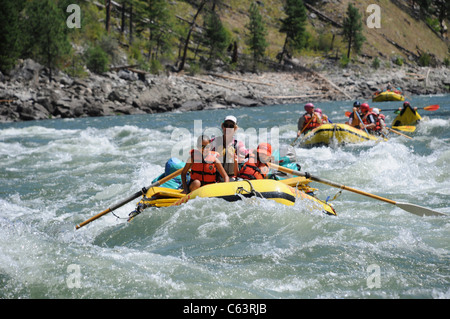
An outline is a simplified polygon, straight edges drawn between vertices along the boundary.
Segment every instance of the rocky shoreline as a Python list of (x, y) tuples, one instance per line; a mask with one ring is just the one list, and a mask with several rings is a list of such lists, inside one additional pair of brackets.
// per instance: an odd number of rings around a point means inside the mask
[(297, 61), (292, 61), (285, 71), (256, 73), (211, 73), (207, 75), (190, 75), (167, 72), (163, 75), (153, 75), (128, 67), (119, 68), (101, 75), (89, 73), (85, 78), (73, 78), (60, 71), (50, 83), (45, 68), (31, 60), (24, 60), (8, 75), (0, 74), (0, 122), (11, 122), (60, 118), (74, 118), (81, 117), (155, 113), (176, 111), (183, 112), (197, 110), (220, 109), (290, 103), (304, 103), (308, 101), (353, 100), (370, 100), (372, 93), (379, 89), (383, 89), (389, 83), (404, 90), (406, 96), (430, 94), (445, 94), (450, 92), (450, 69), (444, 67), (438, 68), (422, 68), (407, 66), (375, 70), (358, 67), (345, 69), (331, 65), (322, 65), (321, 70), (314, 71), (303, 66)]

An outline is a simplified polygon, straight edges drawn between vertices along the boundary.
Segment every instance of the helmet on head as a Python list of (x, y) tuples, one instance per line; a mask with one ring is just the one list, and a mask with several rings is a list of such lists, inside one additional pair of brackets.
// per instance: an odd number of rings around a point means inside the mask
[(260, 143), (257, 148), (257, 152), (260, 153), (264, 154), (268, 156), (271, 156), (272, 154), (272, 148), (270, 144), (268, 143)]
[(365, 103), (361, 104), (361, 111), (366, 112), (370, 110), (370, 108), (369, 104)]
[(360, 107), (361, 105), (362, 104), (358, 101), (355, 101), (353, 105), (353, 107)]
[(405, 107), (410, 106), (410, 102), (406, 101), (403, 103), (403, 107)]
[(306, 111), (314, 109), (314, 105), (312, 103), (308, 103), (306, 104), (305, 104), (304, 108)]
[(322, 110), (320, 108), (316, 108), (315, 111), (317, 113), (322, 114)]
[(377, 108), (373, 108), (372, 111), (376, 114), (380, 114), (380, 110)]

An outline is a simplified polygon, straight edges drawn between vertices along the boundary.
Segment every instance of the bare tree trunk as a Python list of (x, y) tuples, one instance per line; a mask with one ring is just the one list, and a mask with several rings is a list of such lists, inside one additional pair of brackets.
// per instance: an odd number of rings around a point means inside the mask
[(110, 23), (111, 5), (111, 0), (105, 0), (106, 16), (105, 27), (108, 34), (110, 30)]
[(184, 46), (182, 59), (180, 65), (178, 69), (179, 72), (183, 70), (184, 68), (185, 63), (187, 55), (187, 51), (191, 35), (197, 18), (207, 1), (208, 0), (202, 0), (196, 13), (190, 25), (187, 37), (186, 38), (185, 44)]

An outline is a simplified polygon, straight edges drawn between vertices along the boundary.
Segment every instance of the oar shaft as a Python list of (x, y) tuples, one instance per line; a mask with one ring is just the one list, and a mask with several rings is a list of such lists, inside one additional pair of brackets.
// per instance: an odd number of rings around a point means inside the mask
[(393, 132), (399, 135), (403, 136), (407, 138), (412, 139), (412, 137), (408, 136), (397, 131), (388, 127), (385, 127), (392, 132)]
[[(385, 198), (356, 189), (340, 184), (324, 179), (314, 176), (310, 175), (309, 178), (314, 181), (334, 187), (349, 191), (375, 199), (387, 202), (388, 203), (395, 205), (396, 203), (395, 201)], [(306, 174), (298, 171), (283, 167), (284, 166), (279, 166), (275, 164), (270, 164), (273, 168), (283, 172), (288, 173), (299, 176), (306, 176)]]
[[(431, 209), (412, 204), (398, 202), (379, 196), (359, 190), (340, 184), (336, 183), (310, 175), (307, 177), (314, 181), (318, 182), (334, 187), (349, 191), (372, 198), (392, 204), (406, 211), (419, 216), (445, 216), (445, 214), (435, 211)], [(285, 167), (276, 165), (276, 164), (269, 163), (270, 167), (277, 170), (294, 175), (306, 177), (306, 174), (295, 170), (289, 169)]]
[[(119, 208), (142, 195), (144, 195), (142, 191), (139, 191), (127, 198), (111, 207), (96, 215), (81, 223), (77, 225), (76, 224), (76, 229), (78, 229), (101, 217), (106, 214), (113, 211), (118, 208)], [(148, 186), (147, 189), (161, 185), (175, 177), (181, 174), (181, 173), (183, 169), (180, 169), (175, 172)]]

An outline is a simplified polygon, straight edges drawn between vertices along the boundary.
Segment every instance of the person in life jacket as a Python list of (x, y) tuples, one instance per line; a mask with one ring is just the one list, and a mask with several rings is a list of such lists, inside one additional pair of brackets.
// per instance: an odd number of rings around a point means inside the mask
[[(181, 175), (184, 192), (188, 193), (193, 191), (201, 186), (217, 182), (217, 172), (220, 174), (225, 182), (229, 182), (229, 178), (218, 158), (219, 154), (211, 150), (210, 140), (208, 136), (202, 134), (197, 141), (197, 149), (193, 149), (190, 151), (190, 155), (182, 171)], [(189, 185), (187, 184), (186, 175), (190, 168), (191, 172)]]
[(360, 108), (361, 110), (361, 119), (363, 123), (359, 124), (361, 129), (366, 129), (369, 133), (373, 133), (374, 132), (382, 130), (378, 121), (378, 116), (372, 111), (368, 103), (363, 103)]
[(270, 169), (268, 164), (271, 160), (272, 152), (272, 146), (268, 143), (262, 143), (258, 145), (256, 152), (251, 152), (249, 155), (249, 160), (245, 163), (244, 163), (239, 172), (238, 177), (245, 179), (266, 179)]
[(416, 113), (417, 109), (417, 107), (412, 107), (409, 101), (405, 101), (403, 104), (403, 106), (398, 108), (398, 109), (400, 112), (400, 114), (403, 114), (406, 110), (408, 107), (415, 112), (412, 113)]
[(309, 103), (305, 104), (304, 108), (306, 112), (299, 118), (298, 123), (298, 128), (297, 137), (298, 137), (303, 133), (305, 134), (311, 130), (322, 125), (321, 121), (317, 114), (314, 111), (314, 106), (312, 103)]
[(330, 122), (327, 115), (323, 113), (321, 109), (319, 108), (317, 108), (313, 111), (317, 114), (315, 115), (318, 115), (320, 120), (319, 121), (320, 123), (325, 124), (330, 123)]
[(238, 163), (243, 163), (248, 152), (243, 142), (237, 141), (234, 135), (238, 129), (237, 120), (235, 116), (229, 115), (225, 117), (225, 118), (221, 126), (223, 134), (220, 136), (216, 137), (211, 140), (211, 150), (219, 153), (219, 159), (221, 163), (229, 177), (237, 176), (238, 170)]
[(383, 135), (387, 135), (388, 131), (387, 130), (385, 122), (385, 115), (381, 113), (381, 110), (377, 108), (373, 108), (372, 111), (376, 114), (380, 129), (380, 133)]
[(357, 115), (355, 114), (357, 113), (360, 115), (361, 110), (360, 109), (361, 104), (359, 101), (355, 101), (353, 105), (353, 112), (349, 115), (349, 119), (348, 120), (345, 124), (347, 124), (353, 127), (359, 127), (360, 123), (360, 121)]

